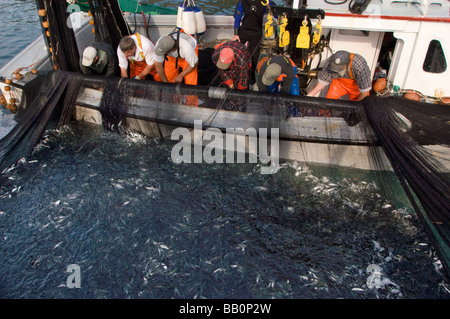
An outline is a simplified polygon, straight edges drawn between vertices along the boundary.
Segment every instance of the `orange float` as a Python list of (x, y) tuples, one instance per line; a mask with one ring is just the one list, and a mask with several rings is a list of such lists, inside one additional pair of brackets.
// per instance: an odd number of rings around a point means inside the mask
[(386, 78), (380, 78), (376, 80), (373, 86), (373, 90), (378, 93), (379, 92), (385, 89), (387, 85), (387, 81)]
[(14, 113), (17, 111), (17, 105), (15, 104), (8, 103), (6, 106), (7, 109)]
[(444, 97), (441, 99), (444, 104), (450, 104), (450, 97)]
[(413, 91), (408, 91), (404, 93), (403, 97), (410, 100), (416, 101), (420, 101), (421, 97), (419, 94)]

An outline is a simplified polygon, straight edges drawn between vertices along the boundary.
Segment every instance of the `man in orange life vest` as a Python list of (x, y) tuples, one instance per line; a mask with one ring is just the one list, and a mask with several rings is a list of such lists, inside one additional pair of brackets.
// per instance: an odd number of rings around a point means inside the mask
[(156, 81), (158, 79), (153, 58), (153, 54), (155, 46), (150, 40), (136, 33), (132, 35), (123, 37), (120, 41), (117, 49), (117, 53), (121, 77), (128, 77), (128, 70), (130, 78), (140, 80), (147, 79), (153, 77)]
[[(172, 34), (163, 36), (157, 41), (153, 56), (155, 63), (157, 74), (161, 82), (182, 83), (184, 79), (184, 84), (193, 85), (197, 85), (198, 81), (198, 52), (197, 41), (191, 36), (185, 33), (181, 30)], [(186, 95), (185, 105), (198, 106), (198, 97), (195, 95)]]
[(322, 69), (318, 74), (318, 84), (306, 95), (313, 96), (320, 92), (325, 87), (329, 84), (331, 84), (326, 97), (332, 99), (339, 99), (340, 97), (348, 94), (351, 100), (355, 101), (359, 101), (368, 96), (372, 86), (371, 73), (366, 61), (361, 55), (350, 53), (346, 51), (338, 51), (327, 59)]
[[(174, 33), (174, 34), (163, 36), (157, 41), (154, 52), (153, 57), (158, 75), (162, 82), (180, 83), (184, 80), (184, 84), (197, 85), (198, 81), (198, 54), (197, 41), (189, 35), (181, 31)], [(182, 70), (180, 73), (180, 67)]]

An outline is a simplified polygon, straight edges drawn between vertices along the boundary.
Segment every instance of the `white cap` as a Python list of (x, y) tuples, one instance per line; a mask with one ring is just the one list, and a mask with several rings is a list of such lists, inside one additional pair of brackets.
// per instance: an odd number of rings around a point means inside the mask
[(82, 65), (88, 67), (92, 65), (93, 61), (97, 54), (97, 50), (94, 48), (89, 46), (84, 50), (83, 55), (82, 61)]

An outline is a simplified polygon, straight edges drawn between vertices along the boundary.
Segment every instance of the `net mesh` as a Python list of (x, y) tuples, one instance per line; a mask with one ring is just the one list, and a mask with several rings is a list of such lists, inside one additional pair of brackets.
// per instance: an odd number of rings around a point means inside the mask
[[(80, 56), (78, 51), (77, 42), (75, 37), (74, 30), (69, 23), (70, 19), (66, 1), (50, 0), (36, 0), (38, 10), (45, 10), (46, 14), (45, 16), (41, 16), (41, 21), (43, 24), (43, 30), (44, 38), (47, 44), (53, 67), (55, 69), (78, 72), (80, 71), (79, 60)], [(48, 23), (48, 27), (44, 26)]]
[(450, 202), (449, 198), (450, 184), (449, 166), (450, 162), (450, 136), (447, 131), (450, 121), (450, 109), (446, 105), (425, 104), (394, 97), (386, 98), (369, 97), (363, 100), (368, 119), (406, 192), (436, 249), (440, 252), (440, 256), (444, 266), (449, 270), (450, 244)]
[[(108, 128), (120, 127), (130, 117), (141, 118), (162, 123), (177, 124), (180, 119), (187, 119), (184, 124), (191, 122), (188, 117), (199, 111), (204, 113), (203, 123), (205, 127), (217, 125), (219, 117), (225, 127), (223, 114), (228, 114), (229, 123), (236, 121), (242, 113), (249, 115), (246, 119), (258, 119), (248, 123), (249, 127), (279, 128), (286, 127), (288, 118), (320, 118), (325, 125), (325, 135), (306, 134), (300, 125), (294, 127), (295, 135), (281, 132), (280, 139), (296, 139), (321, 143), (338, 143), (382, 146), (435, 248), (445, 269), (449, 272), (450, 262), (449, 166), (449, 137), (450, 110), (447, 106), (418, 103), (394, 97), (384, 98), (372, 96), (358, 102), (291, 96), (274, 95), (258, 92), (224, 90), (201, 85), (193, 86), (141, 81), (111, 77), (84, 76), (78, 73), (78, 57), (68, 53), (77, 52), (72, 32), (68, 31), (66, 25), (56, 23), (50, 27), (58, 30), (50, 41), (66, 38), (56, 52), (57, 64), (61, 70), (75, 71), (55, 71), (28, 84), (24, 89), (25, 97), (16, 127), (0, 141), (0, 169), (3, 170), (29, 154), (38, 142), (49, 124), (63, 125), (71, 120), (75, 105), (80, 105), (79, 97), (89, 89), (102, 93), (98, 104), (84, 106), (98, 109), (101, 113), (105, 124)], [(65, 9), (57, 5), (60, 1), (38, 0), (39, 5), (50, 7), (61, 17), (66, 17)], [(334, 119), (341, 119), (340, 125), (347, 132), (354, 130), (365, 133), (354, 136), (350, 134), (338, 135)], [(107, 28), (110, 35), (121, 27)], [(373, 163), (380, 163), (380, 159), (374, 152)], [(110, 9), (118, 14), (118, 7), (111, 5)]]
[(50, 75), (40, 76), (28, 84), (24, 88), (24, 98), (19, 108), (18, 121), (16, 125), (0, 142), (0, 171), (16, 163), (19, 159), (28, 155), (40, 140), (43, 134), (52, 120), (56, 120), (58, 126), (67, 124), (72, 118), (72, 114), (71, 109), (74, 105), (81, 83), (81, 77), (71, 72), (59, 71)]

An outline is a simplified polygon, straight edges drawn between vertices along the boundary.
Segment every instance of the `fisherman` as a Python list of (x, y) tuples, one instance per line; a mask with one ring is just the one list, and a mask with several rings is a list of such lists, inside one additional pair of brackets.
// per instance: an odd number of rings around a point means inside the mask
[(118, 67), (117, 58), (112, 46), (110, 44), (101, 42), (95, 42), (84, 49), (80, 64), (80, 68), (82, 73), (88, 75), (93, 75), (91, 74), (100, 75), (111, 76), (118, 75)]
[(248, 41), (248, 48), (251, 54), (252, 62), (249, 82), (252, 86), (255, 82), (255, 72), (259, 57), (260, 49), (260, 44), (263, 34), (263, 19), (268, 9), (269, 11), (271, 5), (275, 5), (273, 1), (255, 0), (241, 0), (238, 1), (234, 15), (234, 35), (233, 40), (238, 40), (244, 44)]
[[(157, 41), (153, 57), (157, 72), (162, 82), (180, 83), (184, 80), (184, 84), (197, 85), (198, 79), (198, 72), (197, 68), (198, 64), (198, 53), (197, 42), (194, 38), (179, 30), (176, 33), (163, 36)], [(182, 70), (180, 73), (180, 67)]]
[(155, 62), (153, 59), (153, 55), (155, 47), (153, 43), (147, 38), (136, 33), (132, 35), (123, 37), (120, 41), (117, 49), (117, 53), (119, 64), (121, 77), (128, 77), (128, 71), (129, 73), (129, 77), (138, 80), (151, 79), (158, 80), (158, 79), (155, 67)]
[(372, 87), (371, 74), (370, 70), (366, 61), (361, 55), (348, 52), (349, 51), (338, 51), (326, 60), (323, 69), (318, 74), (318, 84), (306, 95), (310, 96), (314, 96), (329, 84), (331, 84), (326, 97), (330, 99), (338, 99), (343, 96), (348, 94), (351, 100), (355, 101), (359, 101), (368, 96)]
[(283, 55), (269, 55), (260, 60), (257, 67), (257, 82), (258, 90), (278, 93), (278, 87), (281, 85), (279, 92), (283, 94), (290, 94), (293, 80), (296, 75), (294, 71), (295, 66), (291, 59)]
[(212, 56), (212, 60), (216, 65), (219, 71), (219, 74), (223, 82), (222, 83), (226, 85), (231, 89), (236, 88), (239, 90), (244, 90), (248, 89), (249, 82), (250, 62), (251, 57), (246, 45), (238, 41), (229, 41), (217, 46)]

